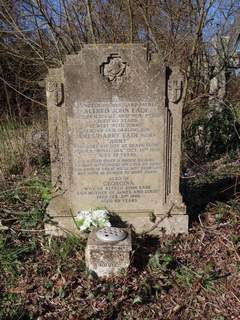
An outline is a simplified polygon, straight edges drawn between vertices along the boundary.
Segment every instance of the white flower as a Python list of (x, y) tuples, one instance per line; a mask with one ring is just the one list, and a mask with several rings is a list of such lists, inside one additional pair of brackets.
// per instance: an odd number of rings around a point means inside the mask
[(89, 210), (82, 210), (78, 212), (75, 218), (76, 225), (79, 230), (83, 232), (87, 232), (91, 231), (94, 227), (96, 228), (100, 228), (108, 226), (112, 226), (111, 225), (109, 221), (109, 214), (107, 210), (105, 209), (91, 209)]

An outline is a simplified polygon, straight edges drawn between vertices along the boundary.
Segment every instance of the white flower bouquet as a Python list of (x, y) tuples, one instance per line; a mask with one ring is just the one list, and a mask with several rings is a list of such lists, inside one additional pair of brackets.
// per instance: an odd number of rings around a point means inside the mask
[(89, 232), (95, 228), (97, 228), (110, 227), (111, 225), (109, 219), (109, 212), (105, 209), (92, 209), (88, 210), (80, 210), (74, 218), (76, 226), (81, 232)]

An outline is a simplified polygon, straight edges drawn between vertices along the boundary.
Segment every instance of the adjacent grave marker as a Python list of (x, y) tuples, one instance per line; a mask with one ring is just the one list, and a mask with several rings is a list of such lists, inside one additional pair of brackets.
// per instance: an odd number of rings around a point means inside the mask
[[(87, 268), (91, 271), (95, 272), (99, 276), (109, 276), (114, 274), (118, 274), (122, 271), (126, 271), (130, 264), (130, 258), (132, 247), (131, 229), (114, 228), (105, 228), (98, 230), (93, 230), (90, 234), (88, 238), (85, 254), (85, 259)], [(107, 233), (105, 234), (110, 237), (115, 234), (122, 233), (126, 234), (124, 238), (119, 240), (113, 241), (106, 241), (106, 236), (104, 242), (104, 237), (99, 238), (97, 233), (102, 231), (106, 231), (101, 234)], [(110, 231), (112, 229), (115, 231)]]
[[(158, 234), (164, 229), (168, 233), (178, 233), (187, 232), (188, 220), (179, 190), (179, 174), (181, 151), (181, 132), (183, 79), (177, 68), (164, 67), (156, 57), (149, 58), (146, 47), (139, 44), (129, 45), (86, 45), (78, 55), (67, 56), (67, 60), (62, 68), (50, 70), (47, 80), (47, 94), (52, 175), (52, 184), (59, 193), (51, 202), (48, 208), (49, 215), (54, 216), (60, 227), (74, 230), (72, 215), (82, 209), (104, 207), (120, 216), (123, 221), (133, 225), (137, 232), (148, 231)], [(54, 232), (51, 226), (49, 232)]]

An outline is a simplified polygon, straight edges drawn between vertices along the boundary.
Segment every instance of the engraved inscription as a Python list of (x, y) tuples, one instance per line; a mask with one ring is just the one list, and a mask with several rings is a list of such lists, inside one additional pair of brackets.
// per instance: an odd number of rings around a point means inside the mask
[[(120, 102), (116, 100), (114, 103), (105, 102), (87, 103), (76, 103), (74, 110), (74, 115), (69, 126), (73, 128), (71, 133), (74, 138), (72, 145), (72, 160), (75, 177), (81, 186), (76, 192), (77, 197), (94, 197), (98, 202), (110, 205), (126, 203), (136, 203), (144, 197), (151, 195), (158, 195), (160, 191), (160, 181), (155, 179), (156, 183), (151, 183), (155, 176), (160, 174), (162, 169), (161, 156), (161, 143), (163, 143), (159, 137), (158, 126), (153, 124), (159, 123), (161, 115), (159, 110), (160, 106), (157, 102), (145, 101), (132, 101)], [(86, 177), (91, 177), (95, 182), (94, 184), (84, 183)], [(146, 181), (147, 176), (150, 180)]]
[(104, 268), (122, 268), (126, 267), (126, 261), (128, 261), (129, 257), (129, 251), (125, 251), (119, 250), (117, 252), (112, 250), (108, 250), (106, 251), (102, 250), (96, 251), (98, 250), (91, 250), (90, 255), (90, 264), (94, 266), (95, 270), (99, 267)]

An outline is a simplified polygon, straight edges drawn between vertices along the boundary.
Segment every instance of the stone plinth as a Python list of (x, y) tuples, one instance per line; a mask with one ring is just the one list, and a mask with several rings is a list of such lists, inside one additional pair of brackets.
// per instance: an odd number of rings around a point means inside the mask
[(127, 238), (121, 241), (115, 242), (107, 242), (99, 240), (96, 234), (97, 230), (92, 231), (89, 236), (85, 253), (86, 265), (89, 270), (94, 272), (100, 277), (106, 277), (111, 275), (118, 274), (123, 270), (125, 270), (129, 267), (130, 263), (130, 254), (132, 249), (131, 230), (129, 229), (124, 229), (128, 234)]

